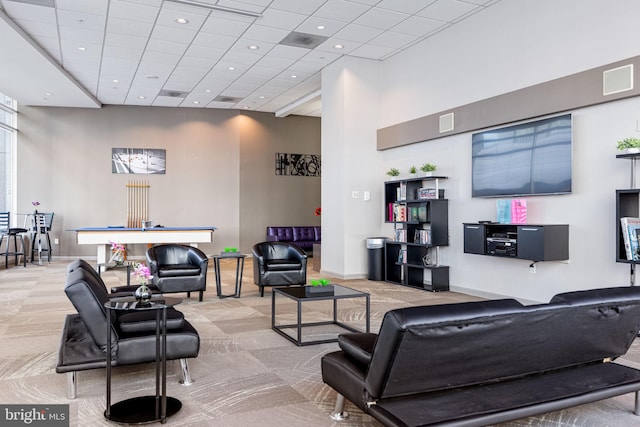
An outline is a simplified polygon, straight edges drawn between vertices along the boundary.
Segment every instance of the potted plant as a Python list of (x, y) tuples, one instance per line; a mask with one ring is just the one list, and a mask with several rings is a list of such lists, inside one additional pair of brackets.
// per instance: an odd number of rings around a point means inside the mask
[(621, 151), (625, 151), (627, 153), (640, 153), (640, 138), (629, 137), (624, 139), (617, 142), (617, 150)]
[(396, 168), (391, 168), (390, 170), (385, 173), (388, 175), (394, 177), (398, 176), (400, 173), (398, 169)]
[(417, 168), (415, 166), (411, 166), (409, 170), (409, 172), (410, 176), (415, 177), (415, 176), (417, 172)]
[(330, 284), (330, 280), (325, 278), (318, 279), (310, 279), (310, 286), (305, 287), (305, 295), (312, 295), (325, 294), (330, 295), (334, 292), (334, 288), (332, 284)]
[(436, 169), (436, 165), (434, 164), (428, 163), (424, 163), (419, 169), (425, 173), (425, 176), (432, 176), (433, 173)]

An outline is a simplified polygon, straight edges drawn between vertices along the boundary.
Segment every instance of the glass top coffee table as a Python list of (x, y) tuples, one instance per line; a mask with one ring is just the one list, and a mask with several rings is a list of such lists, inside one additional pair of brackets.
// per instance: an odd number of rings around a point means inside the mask
[[(329, 338), (303, 340), (302, 332), (303, 328), (322, 327), (330, 324), (339, 331), (344, 330), (354, 332), (364, 332), (339, 320), (338, 319), (338, 300), (344, 299), (365, 298), (365, 332), (370, 332), (370, 294), (343, 286), (335, 284), (333, 285), (313, 287), (307, 286), (273, 288), (272, 297), (272, 329), (298, 346), (326, 343), (337, 342), (337, 333), (332, 333), (336, 336)], [(303, 323), (302, 318), (303, 303), (309, 304), (309, 302), (328, 300), (333, 302), (332, 320)], [(276, 324), (276, 296), (283, 296), (297, 302), (297, 323), (285, 324)], [(295, 329), (295, 335), (284, 331), (288, 329)]]

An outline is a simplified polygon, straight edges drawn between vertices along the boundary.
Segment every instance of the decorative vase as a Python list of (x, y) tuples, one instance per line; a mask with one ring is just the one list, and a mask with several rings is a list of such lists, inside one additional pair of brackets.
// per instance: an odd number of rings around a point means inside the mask
[(433, 176), (433, 172), (431, 171), (427, 171), (429, 172), (424, 172), (424, 176), (427, 177), (431, 177)]
[(136, 289), (134, 293), (134, 295), (140, 306), (146, 306), (150, 305), (150, 302), (152, 294), (151, 290), (147, 287), (146, 283), (144, 283)]
[(626, 154), (635, 154), (640, 153), (640, 148), (636, 147), (630, 147), (632, 148), (628, 148), (625, 150)]
[(118, 266), (122, 266), (124, 263), (124, 254), (123, 252), (118, 250), (113, 253), (112, 259), (115, 263)]

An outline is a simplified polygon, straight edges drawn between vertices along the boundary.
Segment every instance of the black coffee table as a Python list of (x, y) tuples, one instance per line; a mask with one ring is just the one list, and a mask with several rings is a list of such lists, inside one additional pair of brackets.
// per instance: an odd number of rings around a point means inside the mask
[[(274, 288), (272, 294), (272, 329), (298, 346), (326, 343), (333, 342), (337, 342), (337, 335), (335, 338), (311, 340), (303, 341), (302, 333), (302, 329), (316, 326), (329, 325), (335, 325), (344, 330), (354, 332), (363, 332), (338, 320), (337, 315), (338, 312), (337, 305), (339, 299), (365, 298), (366, 302), (366, 329), (364, 332), (370, 332), (370, 294), (343, 286), (334, 284), (323, 287), (302, 286), (294, 287)], [(333, 301), (333, 308), (332, 319), (327, 321), (310, 322), (302, 323), (302, 304), (310, 302), (328, 300)], [(276, 295), (280, 295), (293, 300), (297, 302), (297, 322), (293, 324), (282, 324), (276, 325)], [(295, 329), (296, 333), (295, 337), (285, 332), (286, 329)]]

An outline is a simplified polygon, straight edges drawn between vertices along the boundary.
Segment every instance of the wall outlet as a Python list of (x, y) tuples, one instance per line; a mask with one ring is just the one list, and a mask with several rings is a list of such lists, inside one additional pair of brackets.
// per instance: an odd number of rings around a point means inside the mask
[(54, 239), (54, 244), (57, 245), (59, 244), (59, 239), (57, 238)]
[(536, 266), (537, 265), (533, 264), (531, 265), (530, 266), (530, 274), (535, 274), (536, 272)]
[(359, 191), (352, 191), (352, 197), (353, 199), (357, 199), (361, 196), (359, 196)]

